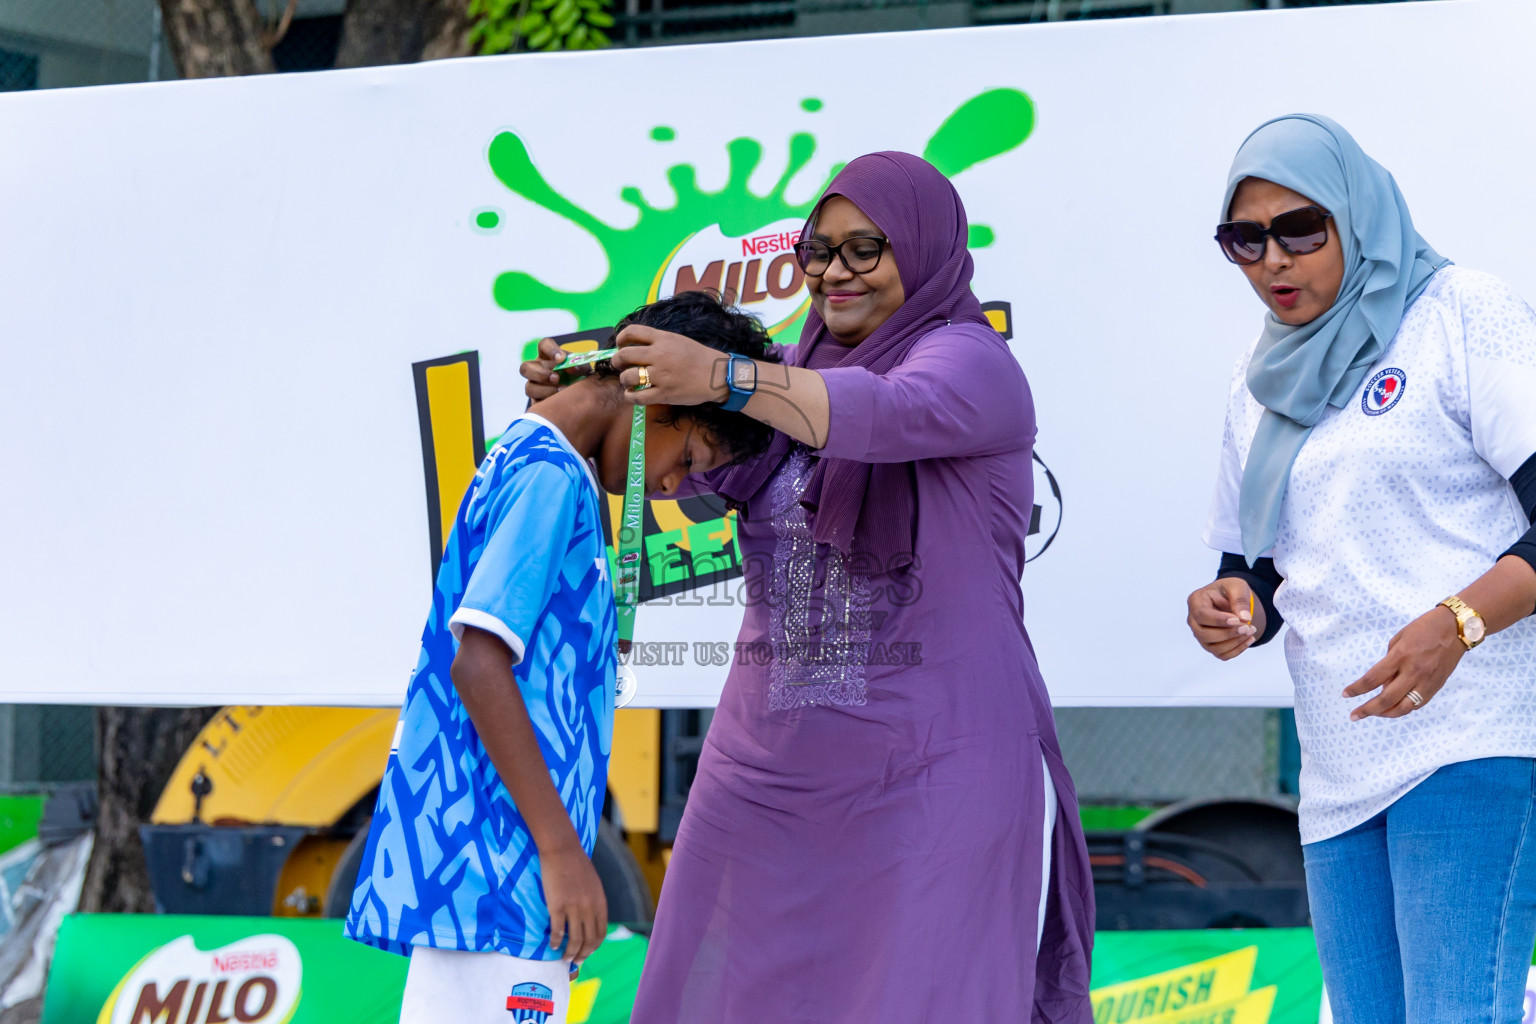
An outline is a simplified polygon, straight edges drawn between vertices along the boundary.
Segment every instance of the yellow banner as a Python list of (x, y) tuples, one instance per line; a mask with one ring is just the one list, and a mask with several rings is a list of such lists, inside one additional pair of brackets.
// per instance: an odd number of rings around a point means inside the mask
[(1274, 985), (1250, 993), (1258, 949), (1254, 946), (1152, 975), (1099, 988), (1091, 993), (1096, 1024), (1268, 1024), (1276, 993)]

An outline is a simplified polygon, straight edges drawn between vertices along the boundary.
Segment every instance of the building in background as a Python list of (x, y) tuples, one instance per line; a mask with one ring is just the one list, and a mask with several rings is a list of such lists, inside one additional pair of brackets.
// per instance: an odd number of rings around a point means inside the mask
[[(618, 24), (612, 34), (618, 46), (640, 46), (1124, 17), (1325, 6), (1347, 3), (1411, 2), (1415, 0), (740, 0), (613, 0)], [(160, 37), (157, 0), (7, 0), (0, 4), (0, 91), (175, 79), (176, 70)], [(273, 53), (280, 72), (328, 69), (334, 61), (346, 0), (299, 0), (294, 22)], [(276, 15), (284, 0), (255, 0), (258, 8)]]
[(0, 90), (64, 87), (146, 81), (155, 77), (153, 65), (160, 60), (164, 49), (158, 46), (158, 13), (154, 0), (7, 0), (0, 4)]

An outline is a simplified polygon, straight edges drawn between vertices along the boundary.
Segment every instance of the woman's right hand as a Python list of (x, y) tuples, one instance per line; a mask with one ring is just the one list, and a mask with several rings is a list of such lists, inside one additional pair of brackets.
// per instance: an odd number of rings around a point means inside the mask
[(1221, 660), (1231, 660), (1252, 646), (1264, 632), (1265, 614), (1262, 605), (1254, 601), (1251, 589), (1246, 581), (1237, 577), (1223, 577), (1190, 594), (1187, 600), (1189, 614), (1187, 620), (1192, 633), (1203, 648)]
[[(559, 376), (553, 369), (567, 354), (552, 338), (543, 338), (539, 344), (539, 358), (522, 362), (520, 371), (527, 381), (524, 391), (532, 404), (556, 394), (561, 388)], [(584, 368), (581, 372), (590, 372)]]

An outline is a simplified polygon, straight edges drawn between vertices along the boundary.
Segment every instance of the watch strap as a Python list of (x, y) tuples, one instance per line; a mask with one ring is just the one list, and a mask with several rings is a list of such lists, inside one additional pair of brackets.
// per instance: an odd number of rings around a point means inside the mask
[(740, 411), (755, 393), (755, 378), (753, 388), (742, 387), (737, 381), (737, 366), (742, 363), (752, 364), (748, 357), (738, 353), (728, 353), (725, 381), (728, 391), (726, 399), (720, 403), (723, 410), (733, 412)]
[(1460, 597), (1453, 595), (1443, 600), (1440, 604), (1452, 612), (1456, 619), (1458, 637), (1469, 650), (1481, 643), (1486, 636), (1474, 641), (1468, 640), (1465, 631), (1465, 623), (1473, 617), (1480, 617), (1477, 612), (1464, 602)]

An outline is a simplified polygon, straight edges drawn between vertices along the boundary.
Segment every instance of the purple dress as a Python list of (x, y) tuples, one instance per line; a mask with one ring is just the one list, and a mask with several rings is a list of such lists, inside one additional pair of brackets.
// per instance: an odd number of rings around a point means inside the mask
[[(986, 1021), (1091, 1022), (1088, 959), (1092, 941), (1093, 889), (1072, 784), (1062, 763), (1049, 703), (1024, 626), (1020, 585), (1032, 499), (1033, 405), (1022, 371), (1001, 338), (983, 326), (955, 324), (924, 335), (900, 365), (882, 376), (856, 366), (823, 369), (832, 408), (828, 444), (819, 453), (793, 448), (739, 526), (748, 604), (739, 647), (707, 739), (674, 849), (632, 1021), (638, 1024), (921, 1024)], [(816, 453), (873, 463), (912, 463), (917, 495), (916, 567), (902, 578), (851, 575), (838, 550), (813, 544), (799, 497)], [(1037, 957), (1036, 938), (1045, 803), (1042, 753), (1058, 795), (1046, 925)]]

